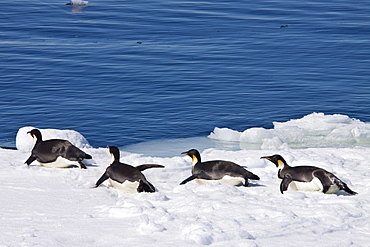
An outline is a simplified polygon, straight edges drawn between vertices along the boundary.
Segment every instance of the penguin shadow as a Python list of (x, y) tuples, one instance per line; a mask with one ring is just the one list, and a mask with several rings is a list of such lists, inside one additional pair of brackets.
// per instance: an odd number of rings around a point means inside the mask
[[(76, 168), (80, 169), (80, 167), (76, 165), (72, 164), (70, 166), (62, 167), (49, 167), (45, 166), (35, 163), (36, 164), (31, 164), (27, 166), (30, 167), (40, 167), (47, 168), (64, 169), (76, 169)], [(85, 168), (92, 167), (90, 168), (95, 167), (99, 167), (98, 165), (94, 164), (89, 164), (85, 163), (83, 164), (87, 167)], [(86, 169), (82, 169), (80, 170), (84, 170)]]
[[(92, 167), (90, 168), (99, 167), (99, 166), (96, 162), (92, 163), (91, 163), (87, 161), (82, 163), (84, 163), (84, 164), (87, 168)], [(68, 168), (77, 168), (75, 167), (80, 168), (76, 165), (72, 165)]]
[[(247, 187), (267, 187), (265, 185), (257, 183), (249, 183)], [(241, 187), (243, 187), (242, 185)]]
[(342, 190), (340, 190), (334, 193), (333, 194), (337, 196), (354, 196)]

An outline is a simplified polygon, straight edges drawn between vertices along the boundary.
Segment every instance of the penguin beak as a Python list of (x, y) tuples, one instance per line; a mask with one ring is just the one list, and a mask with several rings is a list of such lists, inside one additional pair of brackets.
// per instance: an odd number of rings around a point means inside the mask
[(37, 137), (33, 134), (29, 132), (26, 133), (29, 134), (30, 134), (32, 138), (36, 138)]
[(265, 156), (260, 158), (261, 159), (266, 159), (271, 161), (271, 157)]
[(188, 153), (187, 152), (183, 152), (180, 154), (184, 154), (188, 155)]
[(279, 162), (281, 162), (281, 160), (277, 160), (276, 162), (276, 160), (272, 160), (272, 156), (263, 156), (265, 157), (261, 157), (261, 159), (266, 159), (270, 161), (274, 164), (277, 166), (275, 167), (279, 167)]

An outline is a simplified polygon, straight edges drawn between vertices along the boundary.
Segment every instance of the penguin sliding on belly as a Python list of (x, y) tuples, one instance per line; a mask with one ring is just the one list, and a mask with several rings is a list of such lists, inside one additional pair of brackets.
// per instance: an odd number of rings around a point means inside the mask
[(146, 178), (141, 172), (149, 168), (165, 168), (161, 165), (152, 164), (148, 164), (140, 165), (136, 167), (126, 164), (119, 162), (120, 157), (120, 153), (118, 148), (114, 146), (108, 146), (109, 152), (112, 157), (112, 161), (110, 165), (96, 183), (96, 188), (105, 181), (108, 180), (111, 186), (115, 188), (123, 191), (127, 193), (154, 192), (156, 191), (155, 188)]
[(279, 169), (278, 173), (278, 177), (281, 181), (280, 188), (281, 193), (287, 190), (312, 191), (320, 191), (324, 193), (329, 194), (335, 193), (340, 190), (343, 190), (350, 194), (354, 195), (358, 193), (353, 191), (347, 186), (347, 185), (333, 174), (323, 169), (317, 167), (311, 166), (301, 166), (293, 167), (289, 166), (282, 156), (278, 155), (269, 156), (261, 157), (261, 159), (266, 159), (270, 161), (276, 165)]
[(86, 169), (86, 166), (82, 162), (83, 159), (91, 159), (92, 157), (73, 145), (69, 141), (58, 139), (54, 139), (43, 141), (41, 133), (38, 129), (34, 129), (28, 132), (33, 138), (35, 143), (30, 156), (25, 163), (29, 165), (36, 160), (41, 165), (46, 167), (63, 168), (69, 167), (73, 165), (79, 166), (81, 168)]
[(208, 184), (218, 180), (222, 184), (230, 184), (236, 186), (248, 186), (248, 179), (259, 180), (260, 178), (256, 175), (252, 173), (240, 166), (232, 162), (220, 160), (201, 162), (201, 157), (199, 152), (194, 149), (181, 153), (187, 155), (192, 158), (192, 175), (188, 178), (181, 182), (180, 185), (185, 184), (193, 180), (194, 180), (199, 184)]

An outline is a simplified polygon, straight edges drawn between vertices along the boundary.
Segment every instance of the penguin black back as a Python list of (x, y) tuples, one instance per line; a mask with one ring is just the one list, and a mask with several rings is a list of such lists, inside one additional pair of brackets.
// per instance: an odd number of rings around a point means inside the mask
[(218, 160), (202, 162), (201, 157), (199, 151), (195, 149), (190, 150), (181, 154), (186, 154), (192, 158), (192, 175), (179, 184), (184, 184), (195, 179), (198, 184), (207, 183), (206, 180), (218, 180), (222, 183), (228, 184), (239, 185), (243, 184), (244, 186), (248, 186), (248, 179), (259, 180), (259, 177), (240, 166), (230, 161)]

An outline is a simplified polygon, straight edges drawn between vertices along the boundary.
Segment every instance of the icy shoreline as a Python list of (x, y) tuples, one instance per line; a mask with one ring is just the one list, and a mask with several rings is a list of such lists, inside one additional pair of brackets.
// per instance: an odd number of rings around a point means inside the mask
[[(24, 144), (23, 148), (16, 150), (0, 149), (2, 160), (2, 167), (0, 171), (1, 185), (0, 195), (2, 211), (0, 221), (0, 246), (125, 246), (195, 246), (200, 245), (223, 246), (310, 246), (314, 244), (318, 246), (367, 246), (370, 235), (369, 231), (370, 223), (370, 170), (369, 166), (370, 148), (365, 146), (318, 148), (299, 148), (239, 150), (233, 151), (206, 147), (202, 152), (203, 160), (223, 159), (233, 161), (249, 168), (247, 169), (260, 176), (261, 181), (251, 181), (251, 187), (234, 187), (215, 183), (211, 185), (200, 186), (193, 182), (180, 186), (179, 183), (190, 174), (191, 162), (187, 156), (176, 155), (169, 157), (159, 157), (121, 151), (121, 161), (133, 165), (139, 165), (145, 163), (155, 163), (164, 165), (166, 169), (155, 169), (143, 171), (147, 178), (159, 191), (155, 193), (127, 194), (104, 186), (93, 188), (96, 181), (108, 165), (110, 158), (106, 148), (92, 148), (79, 132), (54, 130), (49, 130), (53, 138), (62, 138), (65, 134), (93, 157), (86, 170), (76, 168), (64, 169), (56, 169), (33, 166), (28, 167), (23, 163), (29, 155), (27, 136), (16, 140)], [(328, 195), (317, 192), (299, 192), (289, 191), (282, 195), (279, 191), (279, 182), (276, 177), (277, 171), (273, 164), (259, 157), (280, 153), (292, 166), (305, 165), (314, 165), (332, 172), (347, 183), (358, 195), (350, 196), (343, 192)]]

